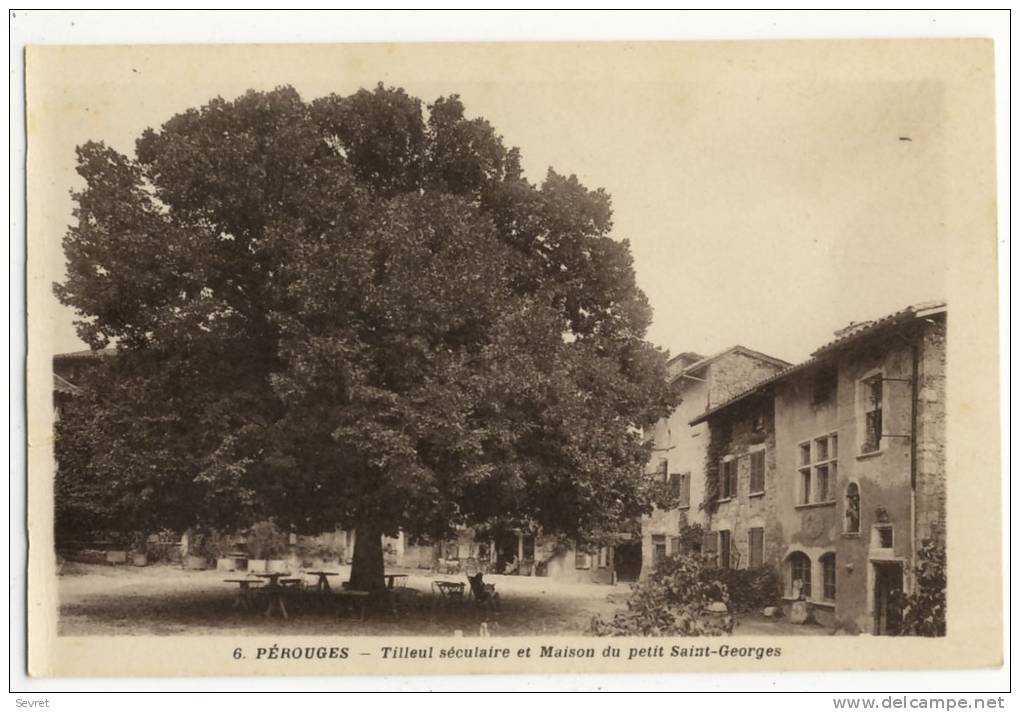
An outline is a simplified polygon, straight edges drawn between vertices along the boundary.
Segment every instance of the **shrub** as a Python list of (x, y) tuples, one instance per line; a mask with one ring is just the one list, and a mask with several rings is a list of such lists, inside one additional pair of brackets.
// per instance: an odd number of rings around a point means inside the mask
[(254, 525), (248, 530), (246, 538), (248, 551), (253, 559), (270, 559), (285, 556), (288, 552), (288, 536), (279, 530), (273, 522), (265, 521)]
[(592, 620), (592, 632), (597, 635), (628, 636), (632, 635), (655, 636), (716, 636), (731, 633), (734, 625), (732, 617), (727, 613), (718, 614), (708, 611), (708, 605), (716, 600), (728, 604), (728, 596), (725, 584), (708, 576), (699, 555), (682, 555), (665, 559), (647, 581), (636, 586), (627, 601), (627, 610), (618, 612), (608, 622), (597, 615)]
[(900, 593), (899, 598), (902, 614), (901, 635), (911, 635), (935, 637), (946, 636), (946, 552), (943, 544), (935, 542), (925, 542), (919, 551), (915, 572), (915, 590), (909, 595)]
[(762, 566), (748, 569), (720, 569), (716, 568), (706, 569), (703, 573), (709, 580), (720, 581), (726, 585), (728, 591), (731, 610), (737, 612), (743, 612), (760, 610), (768, 606), (776, 606), (780, 595), (780, 584), (778, 575), (772, 567)]

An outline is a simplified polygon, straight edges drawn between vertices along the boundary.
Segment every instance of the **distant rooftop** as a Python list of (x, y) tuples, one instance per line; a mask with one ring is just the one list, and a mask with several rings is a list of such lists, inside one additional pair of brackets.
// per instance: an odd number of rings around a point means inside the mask
[[(671, 376), (671, 380), (675, 380), (686, 374), (690, 374), (699, 371), (725, 355), (737, 353), (783, 368), (791, 366), (789, 362), (746, 347), (738, 344), (706, 357), (692, 352), (686, 352), (671, 359), (669, 363), (674, 366)], [(675, 367), (674, 361), (683, 361), (683, 368)], [(690, 362), (681, 357), (698, 357)]]
[(118, 351), (114, 348), (107, 348), (98, 350), (86, 349), (83, 350), (58, 354), (53, 357), (55, 361), (60, 360), (69, 360), (96, 359), (115, 355)]

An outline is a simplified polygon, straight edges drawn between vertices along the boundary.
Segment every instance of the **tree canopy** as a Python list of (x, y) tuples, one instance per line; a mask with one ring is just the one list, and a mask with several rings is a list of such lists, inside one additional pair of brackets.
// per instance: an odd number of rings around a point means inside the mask
[(64, 238), (68, 276), (55, 293), (79, 314), (78, 333), (95, 349), (114, 343), (119, 355), (98, 367), (58, 433), (66, 446), (86, 436), (90, 447), (63, 448), (62, 473), (87, 469), (90, 483), (105, 483), (107, 506), (125, 526), (240, 526), (267, 517), (302, 532), (344, 526), (438, 538), (457, 526), (532, 527), (587, 541), (648, 509), (651, 496), (641, 475), (648, 455), (636, 429), (667, 414), (675, 399), (666, 379), (665, 354), (644, 340), (652, 311), (636, 283), (628, 242), (613, 239), (610, 196), (550, 169), (540, 186), (524, 178), (519, 150), (507, 147), (488, 121), (468, 118), (457, 95), (426, 105), (400, 89), (379, 87), (305, 102), (291, 87), (212, 101), (144, 132), (129, 157), (99, 142), (78, 147), (78, 171), (87, 185), (76, 197), (76, 222)]

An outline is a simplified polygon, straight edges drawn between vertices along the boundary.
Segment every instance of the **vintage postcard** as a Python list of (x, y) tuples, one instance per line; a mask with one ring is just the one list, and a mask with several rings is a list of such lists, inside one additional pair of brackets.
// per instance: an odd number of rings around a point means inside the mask
[(1000, 666), (1003, 654), (993, 50), (988, 39), (939, 40), (525, 44), (34, 46), (27, 48), (29, 659), (32, 676), (379, 675), (496, 673), (871, 670)]

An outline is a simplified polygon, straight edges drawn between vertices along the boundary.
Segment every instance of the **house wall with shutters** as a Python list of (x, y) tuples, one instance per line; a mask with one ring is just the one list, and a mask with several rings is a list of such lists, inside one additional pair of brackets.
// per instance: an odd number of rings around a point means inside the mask
[[(546, 550), (546, 556), (542, 574), (563, 581), (581, 583), (611, 584), (615, 582), (614, 572), (613, 548), (609, 546), (593, 548), (590, 552), (572, 548), (563, 548), (556, 543), (552, 548)], [(543, 546), (547, 543), (553, 543), (551, 539), (547, 542), (540, 542)]]
[(658, 422), (652, 432), (653, 451), (646, 472), (650, 478), (661, 478), (660, 461), (666, 459), (669, 474), (689, 474), (689, 495), (687, 507), (666, 510), (656, 509), (642, 520), (642, 579), (654, 568), (655, 537), (665, 537), (667, 555), (678, 554), (680, 533), (688, 525), (699, 524), (706, 528), (709, 518), (701, 506), (705, 498), (705, 465), (710, 434), (707, 422), (691, 426), (691, 420), (740, 391), (780, 370), (781, 364), (754, 356), (736, 347), (715, 357), (702, 368), (681, 374), (681, 403), (668, 418)]
[[(762, 546), (760, 553), (763, 565), (779, 566), (784, 538), (776, 511), (779, 489), (776, 472), (775, 447), (775, 416), (773, 400), (768, 391), (724, 410), (708, 419), (711, 447), (709, 456), (735, 463), (735, 489), (731, 496), (716, 499), (709, 505), (704, 544), (707, 552), (722, 556), (720, 532), (729, 532), (730, 548), (730, 566), (734, 568), (748, 568), (751, 560), (752, 529), (759, 533)], [(753, 453), (764, 460), (761, 487), (751, 488)], [(706, 476), (724, 477), (725, 468), (720, 466)], [(723, 493), (723, 489), (715, 488), (716, 492)]]
[[(788, 557), (794, 552), (804, 552), (812, 562), (812, 594), (809, 604), (817, 621), (856, 632), (874, 633), (876, 566), (901, 567), (904, 587), (910, 591), (915, 549), (923, 539), (943, 536), (945, 517), (944, 423), (945, 379), (945, 329), (943, 317), (912, 321), (856, 340), (820, 359), (818, 363), (774, 384), (776, 419), (776, 454), (779, 490), (779, 529), (785, 536), (780, 572), (785, 594), (790, 592)], [(826, 501), (801, 502), (798, 498), (802, 446), (830, 433), (837, 437), (838, 451), (832, 496)], [(880, 447), (875, 451), (867, 448), (862, 381), (878, 376), (882, 382)], [(816, 395), (817, 372), (820, 367), (835, 368), (836, 376), (833, 397), (820, 402)], [(835, 601), (823, 599), (822, 556), (835, 553)], [(911, 442), (916, 437), (916, 483), (912, 513)], [(918, 360), (916, 416), (917, 431), (913, 432), (914, 361), (915, 349)], [(878, 533), (886, 530), (886, 542)], [(851, 506), (850, 491), (856, 498)], [(851, 508), (857, 516), (847, 516)]]
[(684, 527), (699, 521), (701, 514), (698, 507), (702, 497), (702, 470), (707, 438), (707, 426), (690, 427), (689, 420), (703, 411), (708, 400), (708, 386), (703, 380), (694, 380), (705, 375), (681, 379), (681, 403), (670, 416), (657, 424), (653, 436), (653, 450), (646, 475), (665, 486), (660, 464), (664, 459), (668, 467), (667, 474), (690, 474), (688, 507), (665, 510), (656, 508), (651, 514), (642, 518), (642, 560), (641, 577), (645, 578), (654, 568), (654, 537), (664, 536), (668, 555), (675, 554), (676, 539)]

